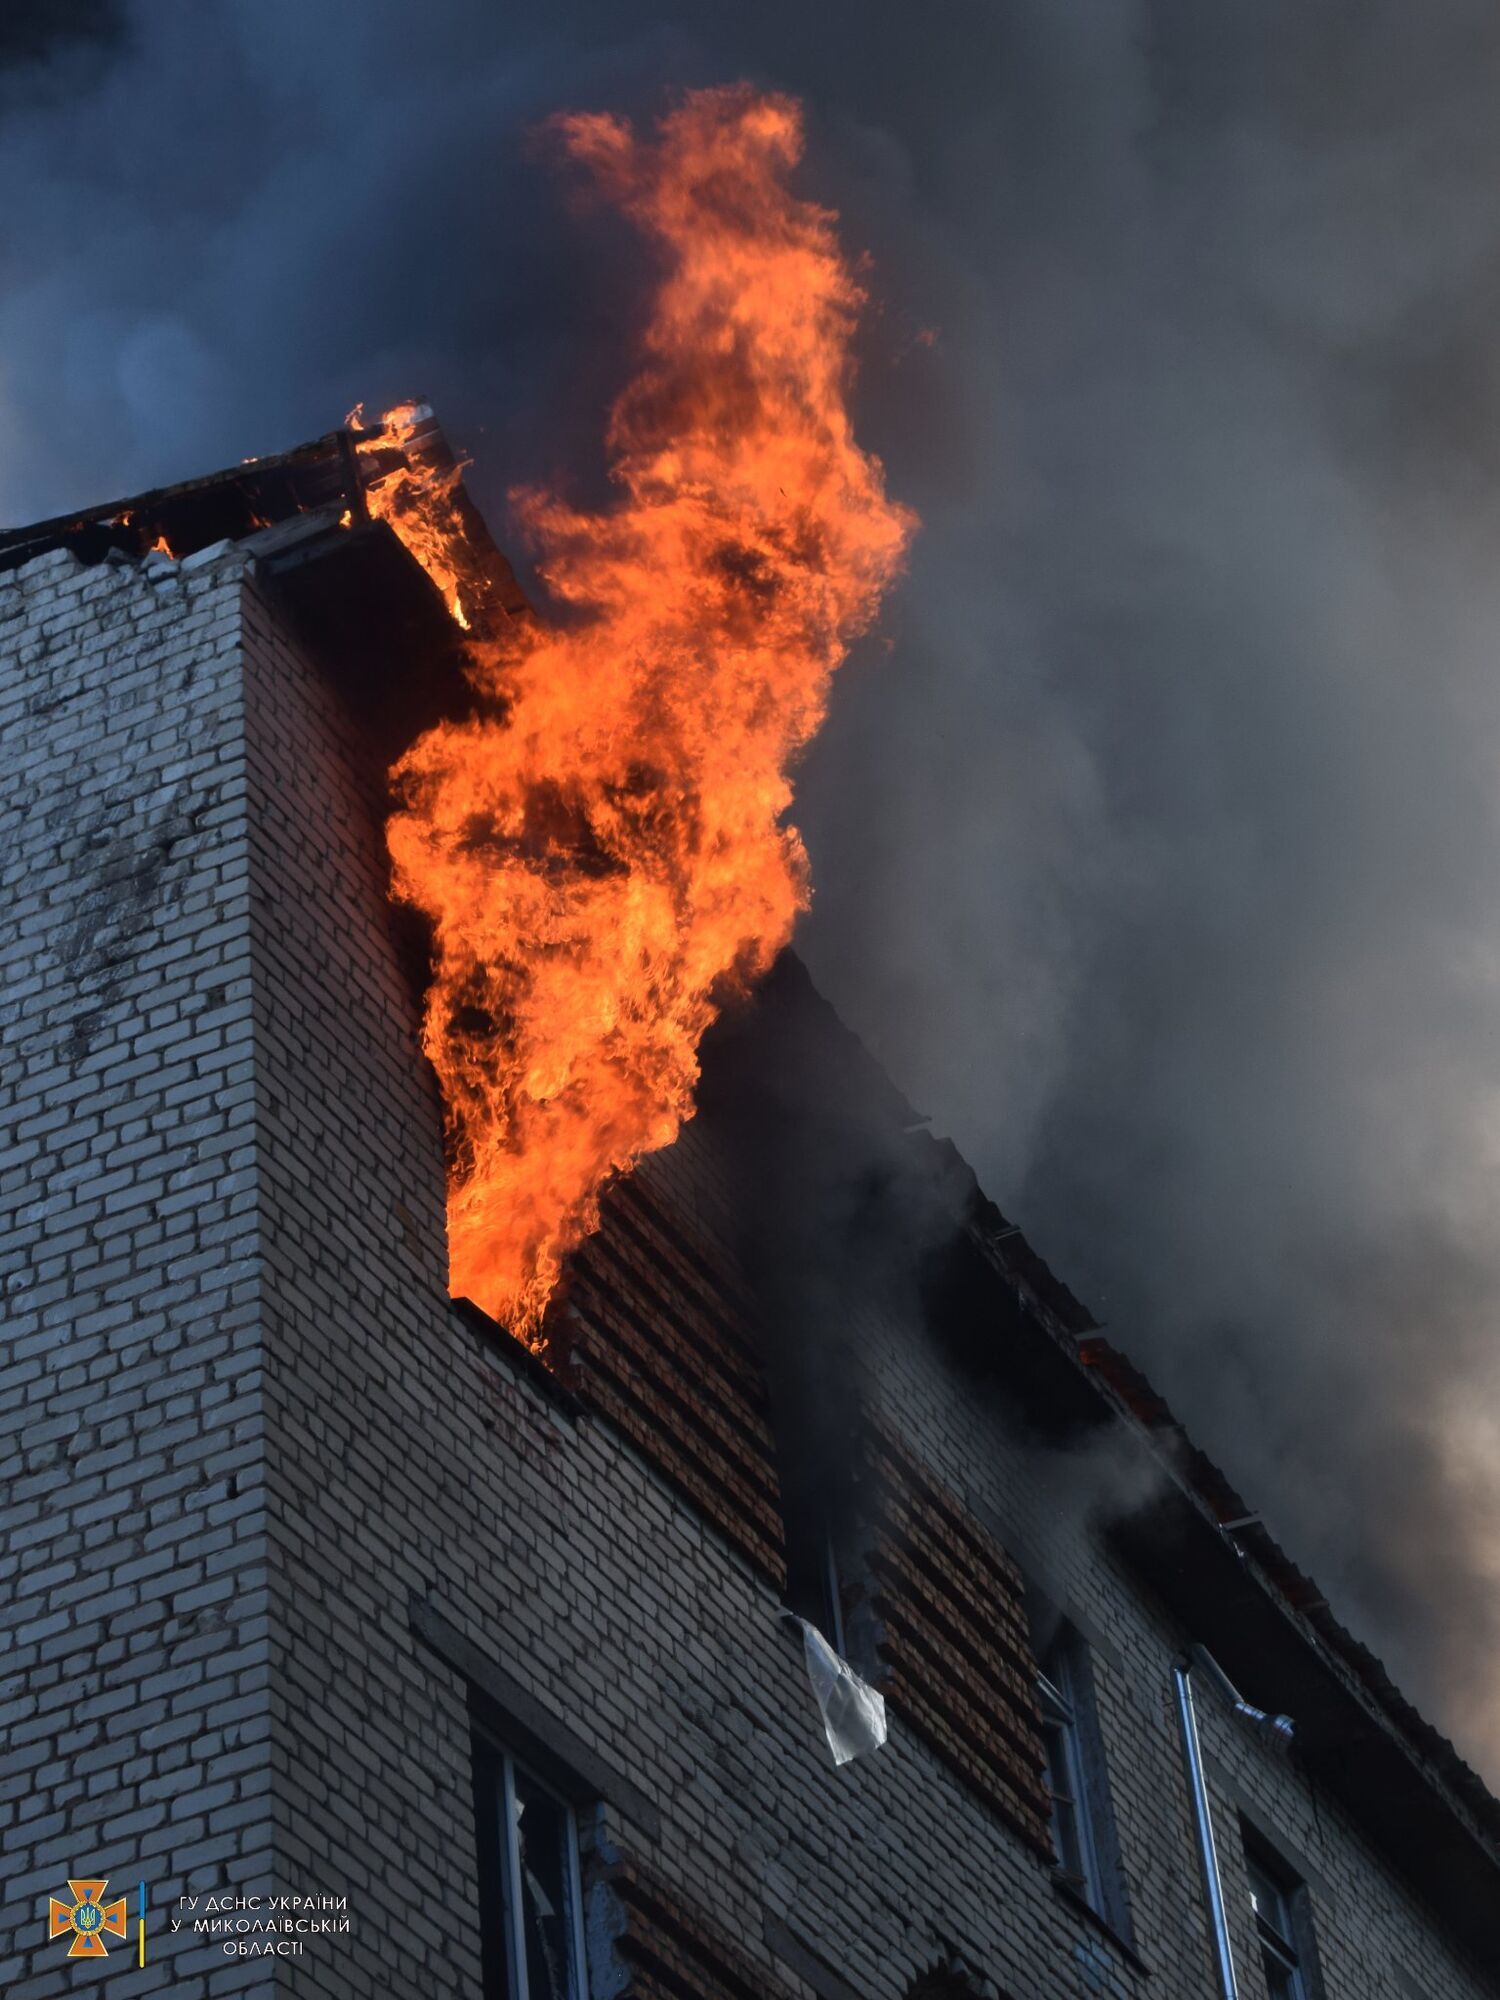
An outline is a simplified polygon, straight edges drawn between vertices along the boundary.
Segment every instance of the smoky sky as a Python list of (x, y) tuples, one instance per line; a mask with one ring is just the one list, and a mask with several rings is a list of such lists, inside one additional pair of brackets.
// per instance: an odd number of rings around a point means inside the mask
[(1500, 120), (1500, 19), (1477, 0), (981, 4), (477, 5), (106, 4), (16, 8), (0, 49), (0, 518), (22, 522), (276, 449), (333, 426), (352, 402), (427, 394), (475, 462), (471, 481), (502, 538), (512, 483), (599, 490), (601, 417), (625, 367), (647, 276), (637, 247), (604, 217), (575, 214), (536, 125), (559, 107), (652, 111), (680, 86), (745, 77), (801, 94), (811, 121), (805, 190), (841, 210), (845, 243), (870, 257), (858, 424), (925, 525), (882, 633), (849, 664), (798, 787), (817, 891), (800, 943), (823, 989), (1258, 1505), (1347, 1618), (1474, 1758), (1500, 1771), (1500, 1342), (1500, 674)]

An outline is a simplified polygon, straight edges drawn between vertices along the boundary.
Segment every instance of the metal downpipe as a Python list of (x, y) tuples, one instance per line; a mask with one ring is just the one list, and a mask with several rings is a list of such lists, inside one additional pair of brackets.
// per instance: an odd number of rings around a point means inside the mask
[(1194, 1704), (1189, 1666), (1184, 1660), (1173, 1667), (1174, 1690), (1193, 1812), (1197, 1848), (1210, 1917), (1213, 1949), (1221, 2000), (1238, 2000), (1238, 1991), (1222, 1880), (1219, 1866)]

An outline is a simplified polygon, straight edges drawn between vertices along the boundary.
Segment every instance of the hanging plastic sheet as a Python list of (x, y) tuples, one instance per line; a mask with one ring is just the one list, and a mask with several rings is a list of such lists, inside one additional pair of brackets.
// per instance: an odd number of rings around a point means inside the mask
[(822, 1717), (835, 1764), (840, 1766), (860, 1755), (878, 1749), (887, 1739), (887, 1722), (884, 1698), (870, 1686), (832, 1649), (817, 1628), (804, 1619), (799, 1619), (810, 1680)]

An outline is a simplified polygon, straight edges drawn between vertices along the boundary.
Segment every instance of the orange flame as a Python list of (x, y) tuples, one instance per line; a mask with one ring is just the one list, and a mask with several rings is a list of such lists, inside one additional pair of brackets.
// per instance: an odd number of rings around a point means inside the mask
[[(461, 532), (454, 509), (454, 497), (463, 475), (459, 463), (438, 469), (418, 462), (400, 465), (376, 478), (365, 490), (366, 503), (373, 518), (386, 520), (440, 589), (454, 619), (467, 630), (471, 622), (463, 603), (459, 574), (451, 552)], [(416, 434), (422, 417), (429, 414), (422, 405), (406, 402), (383, 413), (380, 433), (356, 440), (357, 453), (375, 457), (390, 443), (404, 450)], [(345, 424), (358, 429), (364, 420), (362, 403), (349, 413)]]
[(664, 257), (636, 376), (613, 407), (607, 437), (618, 504), (592, 515), (539, 492), (515, 496), (546, 584), (576, 616), (563, 630), (523, 619), (500, 640), (473, 646), (473, 679), (501, 710), (424, 734), (395, 768), (403, 802), (388, 828), (397, 890), (434, 919), (437, 956), (424, 1039), (445, 1093), (452, 1146), (451, 1285), (534, 1341), (563, 1257), (594, 1225), (604, 1182), (673, 1139), (692, 1109), (699, 1041), (726, 995), (768, 970), (809, 897), (805, 848), (784, 817), (792, 798), (787, 768), (824, 716), (829, 680), (900, 566), (915, 518), (885, 496), (881, 464), (854, 444), (846, 401), (852, 332), (864, 296), (839, 250), (830, 213), (792, 197), (785, 180), (803, 150), (796, 102), (738, 87), (689, 94), (648, 140), (616, 117), (577, 114), (556, 121), (567, 150)]

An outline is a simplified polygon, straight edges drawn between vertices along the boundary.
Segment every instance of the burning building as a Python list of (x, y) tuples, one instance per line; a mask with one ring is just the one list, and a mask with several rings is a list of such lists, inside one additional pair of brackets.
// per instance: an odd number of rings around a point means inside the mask
[(129, 1992), (640, 1996), (662, 2000), (898, 2000), (898, 1996), (1477, 1996), (1500, 1991), (1500, 1808), (1350, 1636), (1153, 1394), (785, 958), (705, 1036), (696, 1117), (606, 1189), (541, 1318), (502, 1318), (449, 1289), (442, 1102), (418, 1042), (433, 939), (389, 894), (386, 768), (422, 731), (463, 711), (465, 634), (451, 600), (370, 506), (371, 483), (435, 457), (480, 625), (530, 614), (415, 412), (402, 431), (337, 432), (297, 452), (0, 538), (7, 896), (4, 961), (6, 1582), (4, 1991), (37, 1999), (74, 1990), (74, 1955), (124, 1955)]
[(453, 2000), (1145, 2000), (1345, 2000), (1500, 1993), (1500, 1807), (1348, 1633), (1144, 1381), (849, 1035), (784, 948), (806, 888), (784, 777), (848, 642), (868, 625), (912, 526), (850, 436), (840, 390), (857, 293), (822, 213), (788, 201), (776, 176), (797, 138), (785, 104), (738, 93), (688, 101), (649, 150), (611, 120), (570, 120), (566, 141), (668, 257), (642, 368), (613, 414), (614, 512), (522, 503), (569, 621), (537, 620), (474, 509), (431, 413), (418, 404), (206, 478), (0, 536), (0, 704), (8, 921), (1, 951), (5, 1302), (4, 1992), (34, 2000), (72, 1991), (79, 1957), (116, 1957), (129, 1992), (453, 1996)]

